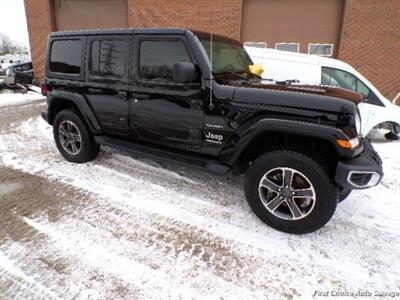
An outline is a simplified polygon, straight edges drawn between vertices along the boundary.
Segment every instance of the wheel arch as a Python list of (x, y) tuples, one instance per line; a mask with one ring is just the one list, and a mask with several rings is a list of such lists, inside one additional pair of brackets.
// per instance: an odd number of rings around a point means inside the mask
[(68, 92), (53, 92), (50, 97), (48, 103), (48, 115), (47, 119), (49, 124), (53, 125), (56, 116), (61, 110), (71, 108), (75, 109), (83, 118), (84, 122), (86, 123), (90, 130), (94, 134), (100, 134), (102, 131), (101, 127), (94, 113), (84, 97), (83, 96)]
[(399, 132), (400, 130), (400, 123), (398, 121), (390, 120), (386, 120), (388, 121), (381, 122), (374, 126), (373, 128), (377, 127), (380, 128), (386, 128), (391, 129), (387, 127), (397, 128)]
[[(363, 151), (362, 146), (350, 150), (339, 147), (336, 142), (337, 139), (348, 139), (347, 135), (338, 128), (331, 127), (324, 125), (294, 121), (288, 120), (264, 119), (242, 132), (238, 133), (239, 137), (234, 147), (221, 152), (221, 157), (230, 165), (243, 169), (254, 157), (271, 150), (280, 148), (296, 150), (299, 152), (309, 151), (314, 149), (316, 153), (323, 151), (331, 157), (338, 159), (339, 156), (352, 157)], [(315, 145), (319, 145), (316, 150)]]

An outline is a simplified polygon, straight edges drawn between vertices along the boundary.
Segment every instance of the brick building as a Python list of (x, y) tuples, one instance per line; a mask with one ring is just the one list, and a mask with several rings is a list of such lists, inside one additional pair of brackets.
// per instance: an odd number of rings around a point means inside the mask
[(38, 78), (43, 78), (44, 62), (48, 34), (53, 31), (98, 28), (145, 27), (183, 27), (216, 32), (258, 46), (332, 56), (350, 63), (373, 82), (384, 95), (391, 99), (400, 91), (400, 0), (185, 0), (30, 0), (25, 0), (25, 5), (34, 67)]

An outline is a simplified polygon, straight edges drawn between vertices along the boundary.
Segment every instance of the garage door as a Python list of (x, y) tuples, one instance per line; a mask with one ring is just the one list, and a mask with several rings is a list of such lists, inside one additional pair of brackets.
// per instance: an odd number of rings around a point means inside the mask
[(124, 28), (128, 27), (128, 11), (127, 0), (53, 0), (54, 14), (55, 23), (57, 30), (70, 30), (85, 29), (108, 28)]
[(337, 48), (342, 19), (344, 0), (244, 0), (242, 27), (242, 42), (251, 43), (253, 46), (273, 48), (290, 51), (317, 54), (329, 56), (335, 56)]

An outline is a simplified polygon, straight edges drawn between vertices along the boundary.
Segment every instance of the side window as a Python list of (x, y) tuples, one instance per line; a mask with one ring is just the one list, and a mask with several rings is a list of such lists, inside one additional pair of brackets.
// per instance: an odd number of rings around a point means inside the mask
[(365, 99), (369, 98), (370, 93), (370, 89), (363, 83), (359, 80), (357, 80), (357, 92), (358, 92), (363, 95), (363, 96)]
[(90, 74), (94, 76), (121, 78), (125, 75), (126, 70), (125, 66), (127, 64), (125, 60), (126, 56), (126, 42), (122, 40), (96, 40), (91, 43), (90, 58)]
[(49, 67), (51, 72), (63, 73), (68, 74), (80, 74), (81, 70), (81, 64), (82, 42), (79, 40), (57, 40), (52, 43), (50, 54), (50, 62)]
[(22, 65), (21, 68), (22, 71), (28, 71), (32, 69), (32, 68), (29, 63)]
[(178, 40), (174, 41), (169, 41), (145, 40), (140, 43), (139, 67), (140, 77), (147, 80), (165, 82), (173, 82), (173, 65), (178, 62), (191, 62), (189, 54), (183, 42)]
[(335, 86), (343, 88), (357, 92), (363, 95), (364, 98), (368, 98), (370, 94), (370, 89), (356, 77), (348, 72), (332, 68), (326, 67), (322, 67), (321, 84), (331, 86)]

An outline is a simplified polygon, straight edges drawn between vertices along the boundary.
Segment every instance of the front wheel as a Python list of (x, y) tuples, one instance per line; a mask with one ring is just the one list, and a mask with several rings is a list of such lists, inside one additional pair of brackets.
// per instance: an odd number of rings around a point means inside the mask
[(314, 159), (301, 153), (285, 150), (279, 150), (267, 153), (257, 159), (250, 165), (245, 178), (245, 190), (246, 198), (252, 210), (263, 222), (276, 229), (287, 233), (302, 234), (313, 232), (322, 227), (329, 221), (335, 211), (338, 197), (338, 190), (323, 167)]
[(339, 201), (338, 202), (340, 203), (344, 201), (344, 200), (348, 198), (352, 191), (353, 190), (347, 189), (342, 189), (339, 194), (339, 199), (338, 199)]

